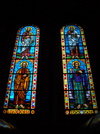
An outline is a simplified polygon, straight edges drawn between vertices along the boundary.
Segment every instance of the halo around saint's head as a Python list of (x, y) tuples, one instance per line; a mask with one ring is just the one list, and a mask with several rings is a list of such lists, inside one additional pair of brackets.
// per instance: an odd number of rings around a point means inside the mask
[(22, 68), (22, 64), (25, 63), (26, 63), (26, 68), (28, 66), (28, 62), (24, 61), (23, 62), (22, 61), (20, 65)]
[(80, 62), (79, 61), (75, 61), (72, 63), (73, 67), (75, 63), (78, 63), (80, 67)]
[(74, 31), (75, 29), (75, 27), (74, 26), (70, 26), (67, 28), (71, 29), (69, 28), (73, 27)]
[(32, 29), (31, 27), (28, 27), (26, 28), (26, 32), (28, 28), (30, 28), (30, 32)]

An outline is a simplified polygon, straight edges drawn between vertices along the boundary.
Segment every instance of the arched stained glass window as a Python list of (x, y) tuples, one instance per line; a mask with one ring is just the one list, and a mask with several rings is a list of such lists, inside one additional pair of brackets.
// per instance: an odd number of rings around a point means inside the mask
[(98, 112), (97, 102), (95, 92), (92, 75), (90, 64), (89, 56), (88, 54), (87, 47), (85, 39), (84, 31), (82, 27), (75, 25), (66, 25), (61, 28), (61, 43), (62, 57), (63, 75), (63, 82), (64, 94), (65, 112), (66, 115), (73, 114), (97, 114)]
[(3, 113), (6, 114), (34, 114), (35, 112), (36, 97), (37, 81), (37, 75), (38, 61), (39, 45), (40, 31), (38, 27), (33, 25), (28, 25), (30, 26), (25, 26), (20, 28), (17, 33), (16, 38), (15, 45), (12, 58), (8, 81), (6, 94), (4, 104), (4, 108)]

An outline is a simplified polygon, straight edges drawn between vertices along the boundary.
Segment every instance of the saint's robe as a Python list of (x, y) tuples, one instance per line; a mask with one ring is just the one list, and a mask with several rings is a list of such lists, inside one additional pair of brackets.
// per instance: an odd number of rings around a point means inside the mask
[[(25, 68), (25, 69), (22, 68), (17, 71), (14, 83), (14, 94), (15, 92), (14, 100), (14, 104), (20, 104), (18, 105), (23, 104), (25, 103), (26, 96), (27, 91), (28, 92), (30, 81), (30, 73), (29, 69)], [(23, 77), (24, 74), (28, 75), (25, 77)]]
[[(85, 88), (87, 88), (88, 87), (86, 75), (84, 73), (86, 71), (80, 68), (77, 69), (73, 68), (72, 72), (73, 73), (69, 75), (70, 85), (70, 90), (74, 91), (74, 94), (75, 104), (85, 104), (86, 102), (86, 93)], [(78, 70), (81, 70), (83, 72), (81, 73), (79, 73)]]
[[(74, 30), (74, 31), (69, 30), (67, 33), (68, 40), (70, 53), (71, 56), (80, 56), (79, 47), (79, 41), (78, 41), (80, 37), (80, 35), (78, 35), (78, 32)], [(73, 33), (73, 34), (72, 35), (72, 33)], [(73, 37), (73, 35), (74, 35), (74, 36)]]
[(24, 40), (24, 44), (22, 43), (21, 44), (22, 48), (21, 49), (21, 56), (28, 56), (29, 58), (30, 54), (30, 47), (34, 40), (34, 36), (30, 36), (34, 34), (33, 33), (28, 31), (27, 31), (25, 32), (24, 32), (21, 38), (21, 41), (23, 42)]

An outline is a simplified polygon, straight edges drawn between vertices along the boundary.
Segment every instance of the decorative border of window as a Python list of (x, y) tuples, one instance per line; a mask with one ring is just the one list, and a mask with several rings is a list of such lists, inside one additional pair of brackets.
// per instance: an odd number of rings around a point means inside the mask
[(64, 26), (63, 26), (60, 31), (61, 37), (61, 43), (62, 59), (63, 75), (63, 81), (64, 97), (65, 113), (66, 115), (73, 114), (71, 115), (76, 114), (97, 114), (98, 112), (97, 108), (98, 109), (96, 98), (94, 85), (93, 80), (92, 73), (90, 65), (89, 57), (87, 49), (85, 37), (83, 28), (81, 26), (75, 25), (73, 26), (77, 26), (80, 29), (82, 40), (84, 50), (86, 62), (86, 64), (88, 75), (90, 87), (91, 94), (92, 98), (93, 110), (82, 110), (84, 109), (80, 110), (74, 110), (70, 109), (69, 104), (69, 91), (68, 86), (67, 71), (67, 62), (71, 61), (69, 60), (71, 59), (66, 60), (66, 52), (65, 39), (64, 30), (66, 26), (69, 26), (68, 25)]
[[(31, 25), (33, 27), (36, 28), (36, 35), (33, 36), (36, 36), (35, 49), (34, 65), (33, 74), (32, 90), (31, 91), (31, 109), (27, 110), (29, 109), (8, 109), (8, 106), (10, 94), (11, 90), (10, 91), (12, 81), (14, 68), (15, 62), (17, 51), (19, 41), (20, 35), (21, 37), (20, 33), (22, 29), (22, 28), (27, 27), (25, 26), (23, 26), (18, 30), (15, 42), (15, 46), (13, 52), (11, 64), (11, 66), (8, 79), (7, 89), (5, 97), (4, 105), (3, 108), (4, 108), (3, 113), (6, 114), (33, 114), (35, 113), (36, 97), (37, 81), (37, 76), (38, 62), (39, 46), (40, 34), (40, 30), (37, 26)], [(26, 26), (29, 27), (30, 25)]]

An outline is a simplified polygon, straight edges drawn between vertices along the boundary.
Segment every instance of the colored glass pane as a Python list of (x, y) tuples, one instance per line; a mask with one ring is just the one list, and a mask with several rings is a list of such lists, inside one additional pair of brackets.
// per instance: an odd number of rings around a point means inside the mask
[(83, 28), (77, 25), (67, 25), (61, 28), (61, 44), (62, 58), (63, 76), (63, 81), (64, 97), (65, 109), (65, 113), (66, 115), (73, 114), (97, 114), (98, 112), (97, 102), (96, 98), (94, 85), (93, 81), (92, 74), (91, 70), (89, 57), (86, 44), (84, 32)]
[(34, 114), (35, 112), (36, 94), (37, 84), (37, 74), (38, 62), (39, 44), (40, 32), (39, 28), (33, 25), (29, 26), (22, 27), (18, 30), (16, 38), (15, 45), (12, 58), (8, 81), (6, 94), (4, 104), (4, 109), (3, 113), (6, 114)]

